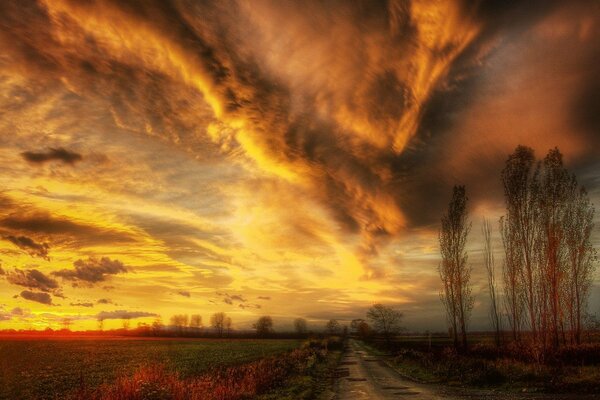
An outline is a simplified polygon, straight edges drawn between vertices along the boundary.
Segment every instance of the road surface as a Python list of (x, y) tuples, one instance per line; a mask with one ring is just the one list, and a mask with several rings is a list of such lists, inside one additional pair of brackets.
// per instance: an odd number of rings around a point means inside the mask
[(338, 379), (336, 385), (335, 400), (398, 400), (402, 399), (423, 400), (461, 400), (465, 399), (476, 400), (545, 400), (554, 399), (569, 400), (598, 398), (593, 396), (569, 395), (519, 394), (495, 392), (491, 390), (483, 390), (451, 388), (438, 385), (420, 384), (405, 378), (388, 365), (384, 357), (371, 354), (356, 341), (350, 340), (337, 372)]

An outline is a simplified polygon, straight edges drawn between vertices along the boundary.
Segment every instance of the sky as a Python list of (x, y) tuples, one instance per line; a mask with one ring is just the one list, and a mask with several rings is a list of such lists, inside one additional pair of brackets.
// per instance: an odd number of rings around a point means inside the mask
[[(532, 147), (540, 158), (557, 145), (596, 205), (600, 199), (600, 3), (596, 1), (289, 1), (241, 1), (25, 0), (0, 3), (0, 328), (59, 328), (66, 317), (74, 329), (95, 329), (100, 318), (105, 328), (120, 327), (124, 318), (134, 325), (182, 313), (202, 315), (206, 325), (212, 313), (223, 311), (232, 317), (235, 329), (249, 328), (259, 315), (272, 315), (277, 331), (301, 316), (316, 330), (331, 318), (347, 321), (363, 317), (373, 303), (384, 303), (403, 311), (408, 329), (446, 330), (440, 296), (438, 230), (454, 184), (466, 184), (472, 228), (468, 248), (476, 298), (471, 328), (487, 328), (488, 295), (482, 259), (481, 222), (484, 217), (497, 221), (504, 211), (500, 174), (505, 158), (520, 144)], [(600, 314), (600, 276), (596, 274), (590, 309)], [(495, 222), (494, 242), (498, 272), (502, 267), (501, 243)], [(600, 244), (598, 222), (593, 234), (594, 244)]]

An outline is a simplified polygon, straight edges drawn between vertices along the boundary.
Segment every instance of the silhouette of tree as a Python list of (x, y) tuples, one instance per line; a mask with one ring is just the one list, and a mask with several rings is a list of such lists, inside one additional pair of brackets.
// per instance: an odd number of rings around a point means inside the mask
[(508, 159), (502, 174), (507, 210), (501, 222), (505, 254), (505, 281), (510, 322), (513, 327), (513, 336), (518, 325), (518, 302), (522, 301), (528, 317), (532, 341), (542, 346), (534, 346), (541, 357), (548, 349), (556, 349), (561, 343), (566, 343), (568, 334), (572, 342), (579, 343), (581, 339), (582, 321), (586, 313), (590, 287), (597, 260), (596, 252), (590, 239), (593, 223), (594, 209), (590, 202), (586, 191), (578, 185), (576, 178), (564, 166), (562, 155), (557, 148), (551, 149), (542, 162), (535, 162), (533, 150), (520, 145)]
[(442, 259), (438, 269), (443, 285), (440, 297), (446, 309), (448, 320), (450, 324), (455, 344), (458, 349), (458, 334), (460, 329), (463, 350), (467, 350), (467, 325), (473, 305), (470, 283), (471, 268), (467, 264), (467, 254), (465, 249), (467, 237), (471, 226), (467, 219), (467, 198), (464, 186), (454, 186), (452, 198), (447, 213), (441, 218), (442, 225), (439, 235), (440, 248)]
[(186, 314), (176, 314), (178, 315), (173, 315), (170, 320), (170, 324), (174, 327), (179, 334), (182, 334), (185, 330), (189, 323), (189, 316)]
[(378, 333), (382, 334), (387, 344), (389, 345), (393, 336), (400, 332), (402, 328), (400, 324), (403, 317), (403, 314), (388, 306), (380, 304), (374, 304), (367, 312), (367, 318)]
[(490, 317), (495, 337), (495, 343), (497, 347), (501, 345), (501, 329), (502, 331), (501, 321), (497, 298), (495, 263), (491, 238), (492, 230), (491, 226), (488, 220), (484, 218), (482, 228), (484, 240), (484, 249), (483, 253), (484, 257), (484, 263), (486, 270), (490, 300)]
[(219, 337), (222, 337), (224, 333), (229, 334), (232, 324), (231, 318), (226, 315), (226, 314), (222, 312), (218, 312), (211, 316), (211, 325)]
[(294, 328), (296, 333), (300, 336), (306, 335), (307, 331), (307, 323), (306, 319), (302, 318), (298, 318), (294, 320)]
[(273, 331), (273, 321), (271, 317), (269, 316), (261, 316), (253, 326), (258, 336), (263, 337), (269, 336)]
[(325, 330), (328, 334), (333, 335), (339, 334), (341, 327), (340, 323), (335, 319), (331, 319), (326, 323)]
[(199, 331), (202, 327), (203, 326), (202, 321), (202, 316), (198, 314), (194, 314), (196, 315), (191, 315), (189, 325), (189, 327), (195, 330), (195, 331)]

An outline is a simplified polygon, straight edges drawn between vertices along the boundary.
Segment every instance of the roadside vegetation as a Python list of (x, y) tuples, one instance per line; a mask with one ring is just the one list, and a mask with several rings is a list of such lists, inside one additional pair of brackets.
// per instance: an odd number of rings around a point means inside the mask
[(469, 219), (468, 198), (465, 186), (455, 185), (447, 211), (442, 217), (439, 238), (441, 258), (438, 270), (441, 281), (440, 298), (446, 312), (448, 335), (412, 337), (395, 335), (392, 341), (379, 322), (372, 319), (376, 307), (392, 311), (388, 306), (376, 305), (367, 313), (368, 321), (356, 320), (351, 324), (352, 333), (374, 347), (391, 355), (390, 361), (404, 375), (425, 382), (505, 388), (510, 390), (582, 393), (600, 393), (600, 333), (597, 319), (589, 313), (589, 296), (598, 259), (591, 239), (595, 211), (586, 191), (564, 166), (562, 153), (556, 148), (549, 151), (543, 160), (537, 160), (531, 148), (520, 146), (508, 157), (501, 173), (501, 181), (505, 196), (506, 213), (498, 221), (502, 252), (501, 277), (496, 264), (493, 236), (493, 223), (484, 218), (482, 225), (483, 247), (482, 273), (487, 279), (490, 325), (490, 332), (483, 334), (468, 333), (468, 328), (474, 301), (471, 276), (475, 266), (469, 262), (467, 244), (472, 224)]

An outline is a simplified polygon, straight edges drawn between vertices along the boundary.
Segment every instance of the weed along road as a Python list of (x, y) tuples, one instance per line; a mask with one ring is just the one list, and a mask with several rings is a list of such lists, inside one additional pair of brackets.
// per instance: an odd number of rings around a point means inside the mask
[(499, 399), (506, 400), (546, 400), (553, 399), (570, 400), (581, 399), (590, 400), (596, 398), (592, 395), (574, 395), (564, 394), (558, 395), (526, 393), (509, 393), (490, 390), (462, 389), (431, 384), (420, 384), (403, 377), (386, 362), (385, 357), (372, 354), (358, 342), (351, 339), (337, 371), (336, 395), (332, 399), (339, 400), (387, 400), (396, 399), (435, 400), (439, 399), (448, 400), (478, 399), (485, 400)]

